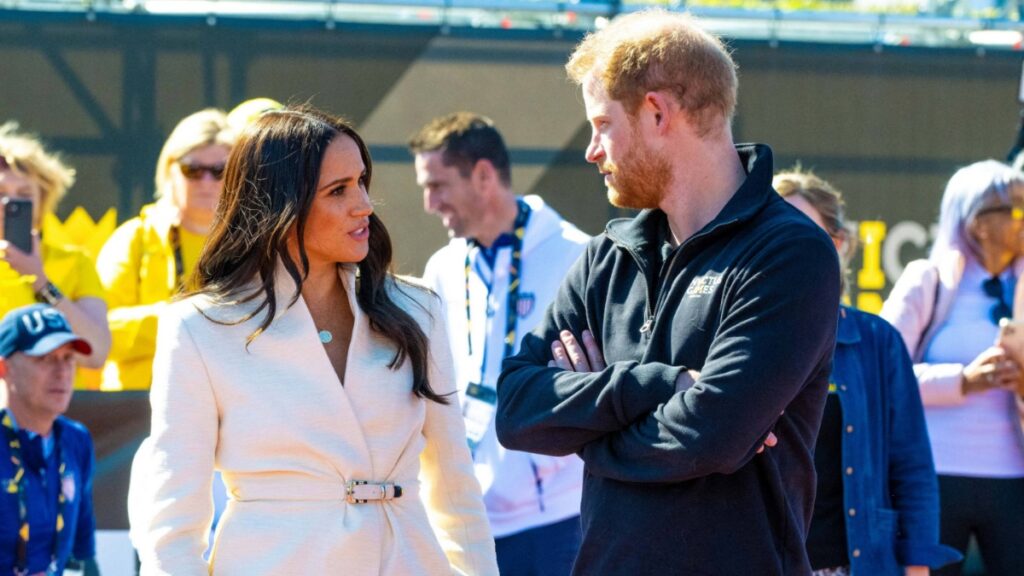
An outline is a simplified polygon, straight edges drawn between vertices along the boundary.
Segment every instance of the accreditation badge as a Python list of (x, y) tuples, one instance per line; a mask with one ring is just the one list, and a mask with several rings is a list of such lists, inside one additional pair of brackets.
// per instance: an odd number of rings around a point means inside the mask
[(76, 495), (76, 485), (75, 478), (73, 473), (69, 473), (63, 477), (61, 481), (61, 491), (67, 502), (74, 502)]
[(463, 413), (469, 446), (471, 450), (475, 452), (476, 448), (486, 433), (495, 415), (497, 396), (495, 388), (481, 384), (471, 383), (467, 386), (463, 408)]

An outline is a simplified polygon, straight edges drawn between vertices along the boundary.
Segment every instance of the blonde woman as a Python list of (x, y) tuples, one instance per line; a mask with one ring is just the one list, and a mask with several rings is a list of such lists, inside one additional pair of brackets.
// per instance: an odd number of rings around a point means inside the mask
[(36, 137), (19, 131), (16, 123), (10, 122), (0, 125), (0, 198), (8, 197), (30, 200), (33, 208), (33, 249), (29, 254), (0, 239), (0, 276), (19, 277), (11, 282), (4, 282), (0, 308), (0, 315), (12, 309), (37, 302), (48, 303), (62, 312), (74, 331), (92, 344), (92, 354), (78, 358), (79, 365), (91, 368), (101, 368), (110, 348), (111, 338), (106, 319), (107, 307), (94, 264), (86, 254), (76, 247), (60, 245), (41, 237), (40, 230), (44, 215), (52, 212), (74, 182), (75, 171), (63, 163), (59, 157), (47, 151)]
[[(938, 490), (920, 398), (912, 365), (899, 333), (879, 317), (842, 305), (826, 405), (814, 452), (817, 486), (815, 503), (806, 545), (814, 576), (927, 576), (931, 568), (937, 568), (959, 559), (959, 553), (939, 543)], [(843, 196), (832, 185), (812, 173), (797, 169), (775, 175), (773, 186), (781, 196), (829, 234), (839, 254), (843, 273), (855, 250), (855, 237), (848, 233)]]
[(103, 247), (97, 265), (100, 277), (109, 294), (109, 318), (113, 339), (110, 360), (104, 370), (102, 386), (103, 390), (142, 390), (150, 387), (152, 359), (155, 347), (158, 312), (170, 298), (180, 290), (183, 280), (194, 268), (213, 219), (214, 212), (221, 192), (224, 167), (234, 141), (234, 131), (229, 127), (225, 113), (215, 109), (206, 109), (186, 117), (179, 122), (165, 142), (158, 160), (155, 177), (156, 203), (143, 207), (139, 216), (122, 224)]

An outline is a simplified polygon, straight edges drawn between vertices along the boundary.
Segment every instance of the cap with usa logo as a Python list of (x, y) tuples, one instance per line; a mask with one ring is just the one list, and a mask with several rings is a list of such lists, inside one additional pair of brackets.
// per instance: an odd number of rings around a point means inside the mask
[(91, 354), (92, 348), (88, 342), (74, 333), (63, 314), (51, 306), (44, 304), (35, 304), (10, 310), (0, 321), (0, 358), (8, 358), (13, 354), (19, 352), (29, 356), (44, 356), (66, 344), (72, 344), (75, 351), (86, 355)]

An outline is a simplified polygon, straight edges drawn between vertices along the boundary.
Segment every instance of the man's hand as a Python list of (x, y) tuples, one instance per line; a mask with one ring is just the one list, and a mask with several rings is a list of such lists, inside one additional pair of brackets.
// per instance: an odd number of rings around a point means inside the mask
[[(552, 342), (551, 347), (553, 360), (549, 361), (548, 366), (576, 372), (595, 372), (603, 370), (606, 366), (602, 353), (592, 333), (588, 330), (582, 331), (582, 345), (570, 331), (564, 330), (559, 333), (559, 340)], [(675, 387), (677, 392), (685, 390), (692, 387), (701, 374), (694, 370), (687, 370), (680, 373), (675, 382)], [(779, 439), (770, 431), (763, 444), (758, 448), (757, 453), (763, 452), (766, 447), (770, 448), (777, 445)]]
[(700, 375), (699, 371), (692, 370), (686, 370), (680, 373), (675, 382), (675, 391), (678, 392), (684, 391), (692, 387), (696, 382)]
[(597, 372), (605, 369), (606, 365), (602, 354), (592, 333), (588, 330), (582, 331), (582, 345), (570, 331), (564, 330), (559, 333), (560, 339), (552, 342), (551, 347), (553, 360), (548, 363), (548, 367), (557, 367), (565, 370), (579, 372)]
[(777, 436), (773, 432), (769, 432), (769, 433), (764, 442), (758, 449), (757, 452), (759, 454), (763, 452), (766, 447), (771, 448), (776, 446), (778, 442)]
[(929, 568), (926, 566), (905, 566), (905, 576), (929, 576), (930, 572)]

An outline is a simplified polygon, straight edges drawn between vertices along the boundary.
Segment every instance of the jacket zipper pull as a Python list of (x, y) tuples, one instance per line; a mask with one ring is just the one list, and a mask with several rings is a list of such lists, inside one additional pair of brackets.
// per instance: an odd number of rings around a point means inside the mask
[(641, 334), (645, 334), (651, 331), (654, 321), (654, 317), (650, 315), (645, 321), (643, 325), (641, 326), (640, 331)]

